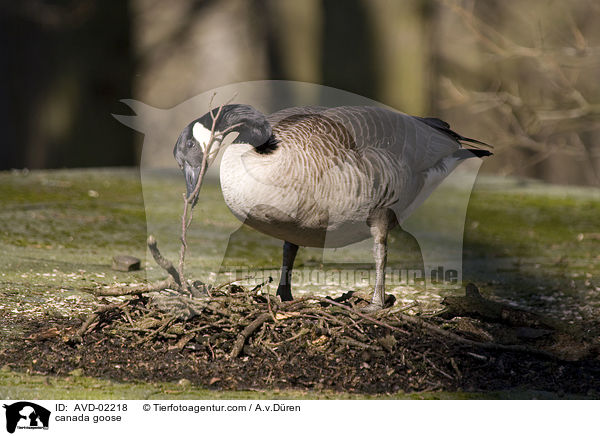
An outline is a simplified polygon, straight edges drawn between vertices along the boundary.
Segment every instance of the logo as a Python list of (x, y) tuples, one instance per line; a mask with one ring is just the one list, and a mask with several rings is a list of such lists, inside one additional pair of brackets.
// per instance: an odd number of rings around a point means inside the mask
[(2, 405), (6, 410), (6, 428), (9, 433), (14, 433), (16, 429), (48, 429), (51, 412), (45, 408), (31, 402), (21, 401), (23, 402), (17, 402), (10, 405)]
[[(197, 220), (187, 239), (190, 246), (198, 245), (202, 234), (211, 234), (212, 254), (203, 260), (203, 271), (214, 284), (248, 276), (243, 269), (250, 264), (249, 275), (257, 274), (254, 246), (260, 246), (263, 258), (281, 258), (281, 244), (268, 244), (244, 223), (248, 220), (248, 210), (282, 223), (301, 222), (304, 212), (299, 205), (318, 204), (321, 211), (311, 222), (324, 228), (323, 233), (313, 233), (313, 253), (315, 263), (326, 268), (313, 268), (309, 274), (291, 280), (298, 285), (318, 286), (324, 279), (327, 285), (365, 287), (377, 275), (373, 271), (373, 242), (368, 223), (370, 206), (360, 206), (356, 215), (347, 215), (346, 205), (367, 204), (370, 197), (391, 195), (388, 205), (399, 225), (390, 238), (390, 246), (397, 248), (390, 255), (389, 265), (399, 266), (388, 279), (390, 285), (409, 285), (414, 282), (436, 289), (457, 289), (462, 281), (463, 239), (466, 212), (481, 160), (451, 155), (429, 168), (425, 180), (423, 170), (402, 172), (417, 160), (424, 163), (434, 156), (418, 150), (443, 150), (441, 143), (454, 144), (452, 137), (443, 139), (444, 122), (438, 121), (423, 122), (367, 98), (332, 88), (303, 82), (265, 80), (230, 84), (198, 95), (169, 109), (158, 109), (136, 100), (122, 100), (136, 115), (112, 115), (119, 121), (145, 135), (140, 166), (148, 231), (159, 240), (169, 240), (173, 235), (163, 231), (165, 195), (145, 195), (162, 185), (159, 181), (167, 167), (180, 178), (181, 190), (186, 188), (173, 155), (173, 146), (185, 125), (218, 104), (213, 98), (223, 102), (230, 96), (241, 96), (236, 102), (252, 105), (259, 112), (273, 116), (270, 122), (283, 126), (301, 120), (292, 108), (311, 106), (314, 113), (307, 115), (308, 125), (323, 132), (334, 132), (358, 150), (372, 140), (381, 145), (379, 154), (369, 155), (368, 168), (359, 178), (349, 178), (356, 168), (346, 158), (324, 159), (310, 185), (282, 183), (253, 158), (253, 152), (228, 153), (228, 166), (215, 163), (212, 169), (222, 177), (231, 169), (232, 186), (243, 186), (247, 202), (239, 207), (237, 219), (231, 216), (221, 194), (215, 197), (209, 219), (204, 224)], [(397, 114), (394, 123), (380, 121), (376, 130), (361, 126), (362, 116), (338, 115), (330, 111), (342, 105), (384, 108)], [(406, 185), (413, 186), (394, 202), (394, 191)], [(215, 151), (232, 141), (222, 137)], [(215, 233), (214, 220), (219, 217), (219, 233)], [(388, 190), (386, 179), (399, 185)], [(195, 136), (207, 135), (197, 126)], [(287, 232), (288, 224), (282, 224), (281, 232)], [(266, 276), (279, 276), (279, 268), (275, 274), (265, 272)], [(180, 197), (173, 196), (177, 210)], [(286, 177), (283, 171), (276, 174)]]

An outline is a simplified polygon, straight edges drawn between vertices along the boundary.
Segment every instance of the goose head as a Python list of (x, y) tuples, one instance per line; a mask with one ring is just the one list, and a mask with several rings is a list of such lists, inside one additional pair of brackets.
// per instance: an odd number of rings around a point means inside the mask
[[(174, 156), (186, 179), (186, 190), (188, 198), (195, 188), (201, 171), (202, 162), (205, 152), (209, 149), (206, 161), (208, 166), (212, 163), (218, 154), (226, 135), (234, 131), (238, 134), (231, 144), (249, 144), (257, 148), (269, 140), (272, 133), (271, 127), (264, 114), (248, 105), (231, 104), (223, 106), (219, 115), (218, 109), (214, 109), (188, 124), (180, 134), (173, 151)], [(197, 195), (192, 201), (192, 207), (197, 203)], [(210, 150), (208, 144), (212, 140)], [(218, 119), (214, 120), (218, 113)], [(214, 123), (214, 131), (211, 135)]]

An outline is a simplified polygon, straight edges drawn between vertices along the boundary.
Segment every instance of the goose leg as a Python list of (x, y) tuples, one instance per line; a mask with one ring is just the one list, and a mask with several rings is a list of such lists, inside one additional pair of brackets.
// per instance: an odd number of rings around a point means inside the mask
[(381, 309), (384, 307), (385, 297), (385, 270), (387, 259), (387, 242), (388, 230), (387, 226), (376, 226), (371, 229), (374, 239), (374, 254), (376, 274), (375, 288), (371, 304), (362, 310), (366, 312), (373, 312)]
[(277, 291), (277, 295), (279, 295), (282, 301), (289, 301), (293, 300), (291, 289), (291, 280), (294, 261), (298, 250), (298, 246), (292, 243), (285, 241), (283, 247), (282, 265), (280, 282)]

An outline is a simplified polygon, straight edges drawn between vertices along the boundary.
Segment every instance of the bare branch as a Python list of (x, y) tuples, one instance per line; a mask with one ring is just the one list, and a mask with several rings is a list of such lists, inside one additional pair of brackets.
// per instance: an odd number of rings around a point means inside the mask
[(140, 295), (146, 293), (158, 291), (171, 288), (175, 285), (179, 287), (171, 278), (157, 282), (133, 287), (112, 287), (107, 289), (103, 288), (97, 289), (90, 291), (97, 296), (123, 296)]
[[(184, 276), (184, 268), (185, 256), (187, 248), (187, 230), (191, 224), (193, 217), (193, 202), (197, 197), (203, 182), (208, 165), (208, 158), (210, 154), (212, 146), (215, 140), (216, 126), (224, 106), (228, 105), (237, 96), (237, 92), (228, 100), (220, 105), (215, 115), (212, 107), (212, 103), (216, 93), (213, 93), (209, 102), (209, 113), (211, 114), (212, 124), (208, 144), (204, 144), (204, 151), (199, 174), (194, 191), (188, 196), (184, 195), (184, 208), (181, 223), (181, 245), (178, 272), (182, 288), (187, 290), (194, 295), (196, 291), (188, 286)], [(238, 124), (225, 130), (229, 131), (233, 128), (239, 126)]]
[(182, 281), (180, 275), (169, 260), (163, 257), (158, 248), (156, 240), (153, 235), (150, 235), (147, 240), (147, 244), (152, 255), (157, 264), (166, 271), (171, 277), (176, 284), (180, 287), (182, 286)]

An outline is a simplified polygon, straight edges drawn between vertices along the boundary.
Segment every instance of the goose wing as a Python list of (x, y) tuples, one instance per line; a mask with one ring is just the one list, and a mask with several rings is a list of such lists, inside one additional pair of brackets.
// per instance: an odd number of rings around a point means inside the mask
[(352, 138), (355, 148), (363, 153), (368, 151), (383, 150), (391, 153), (399, 160), (416, 172), (425, 170), (434, 166), (442, 159), (460, 148), (460, 143), (454, 138), (413, 116), (376, 107), (339, 107), (323, 112), (323, 115), (329, 117), (346, 128)]
[(320, 204), (326, 207), (333, 205), (342, 215), (344, 210), (376, 210), (382, 208), (393, 208), (400, 222), (406, 218), (466, 156), (454, 154), (461, 148), (460, 140), (478, 142), (461, 136), (450, 130), (449, 126), (441, 120), (419, 118), (377, 107), (342, 106), (333, 108), (317, 107), (301, 107), (285, 109), (269, 116), (275, 138), (283, 149), (290, 152), (281, 154), (287, 169), (283, 183), (294, 180), (304, 187), (314, 187)]
[(439, 119), (414, 117), (406, 114), (376, 107), (345, 106), (332, 108), (316, 106), (288, 108), (270, 115), (268, 119), (272, 124), (275, 135), (287, 142), (304, 147), (330, 145), (329, 149), (344, 150), (350, 149), (362, 154), (375, 150), (388, 151), (404, 162), (411, 168), (417, 171), (422, 171), (435, 166), (443, 158), (450, 155), (461, 147), (459, 141), (470, 141), (485, 145), (478, 141), (463, 137), (450, 130), (449, 125)]
[(276, 126), (278, 124), (282, 121), (288, 118), (301, 115), (306, 115), (317, 114), (325, 111), (331, 108), (320, 106), (303, 106), (299, 107), (292, 107), (281, 110), (265, 116), (272, 126)]

